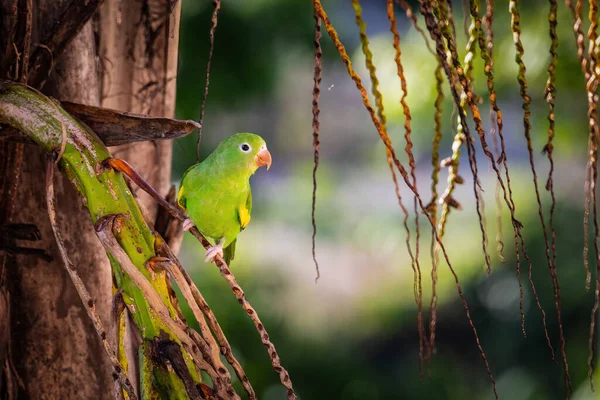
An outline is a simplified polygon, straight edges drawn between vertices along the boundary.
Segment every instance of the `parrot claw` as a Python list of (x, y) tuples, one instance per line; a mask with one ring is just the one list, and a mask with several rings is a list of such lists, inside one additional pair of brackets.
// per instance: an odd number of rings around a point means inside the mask
[(184, 232), (189, 230), (190, 229), (194, 226), (195, 226), (194, 222), (189, 218), (186, 218), (183, 223), (183, 230)]
[(211, 261), (218, 255), (222, 257), (223, 257), (223, 245), (225, 241), (224, 237), (217, 245), (209, 247), (207, 250), (205, 260), (206, 264), (207, 263)]

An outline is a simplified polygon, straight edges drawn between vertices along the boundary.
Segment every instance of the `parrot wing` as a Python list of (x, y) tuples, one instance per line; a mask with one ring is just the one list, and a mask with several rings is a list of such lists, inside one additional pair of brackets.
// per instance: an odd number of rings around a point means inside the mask
[(186, 176), (190, 171), (196, 167), (196, 165), (193, 165), (184, 172), (181, 179), (180, 189), (179, 189), (177, 197), (177, 202), (181, 207), (185, 209), (186, 207), (186, 201), (185, 192), (184, 181)]
[(249, 189), (249, 193), (245, 204), (244, 204), (239, 207), (238, 214), (241, 230), (244, 230), (250, 221), (251, 217), (252, 207), (252, 193)]
[[(252, 194), (250, 190), (248, 196), (246, 203), (241, 205), (238, 209), (238, 216), (241, 229), (242, 230), (246, 227), (250, 220), (250, 216), (252, 208)], [(226, 263), (229, 265), (230, 261), (234, 259), (237, 238), (231, 242), (231, 244), (224, 249), (223, 257)]]

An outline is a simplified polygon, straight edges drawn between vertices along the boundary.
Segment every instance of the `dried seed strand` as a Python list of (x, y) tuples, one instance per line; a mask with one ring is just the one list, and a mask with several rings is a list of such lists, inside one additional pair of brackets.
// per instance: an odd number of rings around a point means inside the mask
[(208, 94), (211, 63), (214, 51), (215, 35), (218, 22), (218, 15), (221, 5), (221, 0), (213, 0), (214, 9), (211, 18), (211, 25), (209, 33), (210, 43), (209, 51), (206, 69), (205, 86), (201, 108), (199, 123), (196, 151), (196, 162), (199, 163), (200, 153), (200, 146), (202, 134), (204, 113)]
[[(585, 79), (586, 87), (591, 78), (589, 63), (585, 53), (585, 37), (582, 27), (582, 0), (577, 0), (575, 7), (571, 0), (565, 0), (565, 3), (571, 11), (573, 22), (573, 30), (576, 41), (577, 53)], [(588, 257), (589, 255), (589, 221), (591, 194), (590, 193), (591, 168), (591, 164), (588, 158), (588, 163), (586, 167), (586, 174), (584, 187), (585, 193), (584, 213), (583, 222), (584, 233), (583, 260), (586, 273), (586, 290), (590, 290), (591, 274)], [(591, 136), (597, 128), (597, 117), (590, 114), (588, 108), (589, 127)], [(588, 92), (588, 107), (592, 107), (591, 101), (595, 101), (597, 94)], [(591, 142), (588, 138), (588, 153), (590, 158), (592, 153)]]
[[(393, 146), (389, 137), (383, 129), (368, 98), (367, 92), (360, 78), (353, 68), (349, 57), (346, 51), (322, 6), (320, 0), (313, 0), (315, 5), (328, 33), (337, 49), (341, 58), (345, 65), (348, 73), (354, 82), (361, 95), (364, 104), (368, 111), (380, 137), (385, 145), (389, 149), (395, 165), (402, 176), (405, 183), (416, 196), (421, 209), (434, 229), (435, 239), (439, 245), (445, 260), (454, 278), (457, 291), (463, 305), (470, 326), (475, 338), (476, 344), (494, 387), (494, 391), (497, 399), (497, 394), (495, 382), (488, 363), (486, 355), (481, 345), (477, 331), (470, 314), (470, 310), (466, 299), (459, 283), (459, 278), (451, 264), (445, 247), (436, 229), (433, 221), (429, 215), (416, 187), (411, 182), (408, 172), (396, 156)], [(432, 30), (436, 28), (429, 25), (432, 22), (426, 19), (428, 29)]]
[[(479, 2), (476, 0), (472, 0), (470, 4), (471, 15), (475, 18), (475, 22), (478, 27), (478, 41), (482, 59), (484, 60), (484, 72), (487, 78), (487, 84), (491, 107), (495, 115), (495, 122), (498, 128), (497, 132), (500, 140), (501, 149), (500, 156), (497, 162), (497, 184), (502, 190), (505, 202), (508, 207), (511, 214), (511, 222), (513, 227), (514, 235), (515, 254), (517, 278), (520, 296), (519, 306), (521, 318), (521, 328), (523, 336), (526, 337), (525, 324), (524, 301), (524, 294), (521, 279), (519, 241), (521, 241), (524, 249), (524, 239), (520, 232), (521, 224), (516, 219), (516, 207), (513, 198), (512, 190), (503, 134), (503, 124), (502, 113), (497, 103), (497, 99), (494, 82), (494, 71), (492, 59), (487, 50), (490, 44), (486, 42), (481, 29), (481, 19), (479, 15)], [(506, 190), (501, 178), (501, 167), (504, 166), (506, 175)], [(490, 163), (496, 158), (490, 153)], [(552, 357), (554, 360), (554, 352), (552, 346), (550, 346)], [(545, 315), (544, 309), (540, 309), (543, 315)], [(536, 296), (536, 304), (540, 304), (538, 300)], [(543, 329), (547, 332), (546, 324)], [(495, 162), (491, 165), (494, 169)], [(497, 192), (500, 192), (497, 185)], [(508, 192), (508, 199), (506, 191), (507, 188)], [(537, 292), (533, 290), (534, 295)]]
[(412, 23), (414, 28), (420, 33), (424, 40), (426, 46), (428, 50), (433, 56), (437, 58), (437, 55), (432, 47), (429, 39), (425, 31), (420, 27), (416, 16), (414, 13), (412, 8), (408, 2), (404, 0), (397, 0), (397, 3), (401, 5), (401, 7), (405, 10), (406, 16), (410, 19)]
[(598, 243), (600, 234), (598, 224), (596, 189), (598, 174), (598, 167), (597, 163), (600, 137), (598, 122), (598, 86), (600, 78), (600, 44), (598, 40), (599, 15), (598, 4), (597, 0), (589, 0), (589, 15), (590, 24), (587, 36), (589, 40), (588, 49), (589, 73), (589, 77), (586, 83), (586, 88), (588, 95), (588, 116), (590, 128), (590, 133), (589, 140), (590, 148), (588, 165), (591, 172), (591, 179), (589, 182), (589, 196), (592, 204), (594, 224), (594, 249), (596, 258), (597, 270), (595, 297), (594, 307), (591, 314), (589, 346), (591, 350), (588, 363), (588, 370), (590, 382), (592, 382), (594, 350), (593, 344), (597, 306), (600, 301), (600, 294), (598, 288), (600, 284), (600, 254)]
[[(437, 221), (437, 207), (438, 199), (437, 186), (439, 179), (440, 166), (439, 157), (439, 149), (442, 133), (442, 117), (443, 111), (442, 106), (444, 98), (443, 91), (443, 68), (440, 62), (435, 71), (437, 96), (434, 104), (435, 112), (434, 120), (435, 122), (435, 130), (432, 148), (432, 195), (430, 213), (435, 224)], [(439, 253), (435, 251), (436, 246), (433, 237), (433, 230), (432, 232), (432, 239), (430, 252), (432, 260), (432, 269), (431, 273), (432, 283), (432, 293), (430, 305), (430, 318), (429, 353), (435, 353), (435, 334), (437, 318), (437, 286), (438, 274), (437, 269), (439, 262)], [(447, 208), (447, 202), (443, 202)], [(443, 237), (441, 230), (439, 234)]]
[(319, 265), (316, 256), (316, 238), (317, 230), (315, 214), (316, 212), (317, 173), (319, 162), (320, 141), (319, 134), (320, 125), (319, 118), (320, 110), (319, 106), (320, 90), (320, 84), (322, 77), (322, 50), (320, 42), (321, 40), (321, 21), (315, 10), (314, 16), (315, 22), (315, 37), (314, 41), (315, 49), (315, 57), (314, 79), (312, 109), (313, 117), (312, 121), (314, 154), (313, 181), (312, 203), (311, 212), (311, 219), (313, 231), (312, 236), (312, 253), (313, 261), (315, 265), (316, 273), (315, 284), (320, 277)]
[[(478, 176), (478, 170), (474, 145), (474, 141), (466, 123), (466, 113), (463, 101), (467, 101), (472, 106), (476, 102), (474, 93), (470, 88), (470, 82), (468, 79), (468, 66), (463, 70), (458, 59), (458, 53), (456, 49), (454, 29), (449, 27), (445, 24), (441, 24), (441, 30), (448, 44), (449, 56), (455, 69), (454, 73), (450, 68), (448, 78), (456, 83), (460, 82), (463, 87), (461, 91), (461, 97), (468, 96), (456, 103), (460, 109), (458, 116), (459, 123), (457, 127), (457, 136), (459, 136), (460, 142), (456, 140), (453, 145), (460, 145), (463, 141), (466, 142), (470, 168), (473, 175), (473, 190), (476, 202), (476, 209), (482, 237), (482, 248), (484, 256), (486, 271), (491, 269), (491, 261), (487, 249), (487, 236), (481, 207), (482, 203), (480, 192), (481, 187)], [(451, 2), (447, 2), (447, 8), (433, 0), (431, 4), (433, 14), (441, 21), (452, 18)], [(477, 130), (482, 137), (484, 134), (480, 119), (475, 118)], [(452, 197), (444, 197), (445, 201), (450, 201)], [(453, 192), (454, 188), (450, 188), (449, 193)], [(467, 55), (466, 60), (473, 59)], [(453, 148), (453, 153), (459, 150)], [(452, 180), (456, 181), (457, 174)], [(455, 74), (458, 79), (454, 79)], [(462, 137), (464, 131), (464, 141)]]
[[(415, 174), (416, 166), (415, 159), (412, 150), (413, 145), (411, 139), (411, 118), (410, 109), (406, 101), (408, 93), (407, 84), (401, 59), (401, 54), (400, 37), (396, 27), (396, 20), (394, 10), (394, 0), (387, 0), (387, 12), (390, 23), (390, 29), (393, 35), (393, 43), (395, 51), (395, 61), (397, 68), (397, 73), (401, 82), (402, 96), (400, 101), (405, 119), (404, 127), (406, 132), (404, 136), (406, 142), (405, 151), (408, 155), (409, 163), (413, 185), (417, 187), (416, 172)], [(416, 270), (415, 284), (416, 286), (416, 299), (418, 311), (419, 356), (419, 367), (421, 379), (423, 377), (422, 370), (422, 365), (424, 357), (424, 346), (425, 330), (423, 321), (422, 292), (422, 277), (419, 259), (419, 244), (420, 240), (419, 213), (417, 200), (414, 196), (415, 226), (416, 235), (415, 254), (414, 258)], [(380, 119), (385, 128), (385, 123)]]
[[(432, 149), (432, 199), (428, 205), (427, 209), (434, 222), (437, 223), (437, 187), (440, 168), (439, 163), (439, 145), (441, 138), (441, 124), (443, 96), (442, 87), (443, 83), (442, 68), (439, 62), (435, 74), (437, 95), (434, 106), (436, 110), (435, 115), (435, 130)], [(435, 251), (435, 239), (432, 231), (432, 237), (430, 250), (432, 261), (432, 290), (430, 326), (430, 334), (427, 345), (427, 353), (426, 357), (429, 361), (429, 367), (431, 360), (431, 355), (435, 350), (435, 336), (437, 296), (436, 292), (437, 276), (437, 267), (439, 259)], [(437, 57), (424, 30), (419, 26), (417, 18), (414, 14), (410, 5), (405, 0), (398, 0), (398, 2), (405, 11), (407, 16), (411, 21), (414, 27), (423, 36), (428, 51), (435, 57)]]
[(533, 156), (533, 148), (531, 139), (530, 108), (531, 99), (528, 94), (526, 76), (526, 68), (523, 60), (524, 52), (524, 48), (521, 39), (519, 4), (518, 0), (510, 0), (509, 7), (511, 14), (511, 29), (516, 50), (515, 60), (519, 68), (517, 79), (520, 87), (520, 92), (523, 99), (522, 107), (524, 111), (524, 134), (527, 142), (527, 146), (538, 207), (538, 212), (543, 232), (545, 244), (545, 250), (549, 271), (552, 279), (554, 292), (554, 297), (557, 315), (560, 339), (560, 345), (567, 393), (571, 393), (571, 385), (565, 349), (566, 344), (562, 325), (560, 289), (559, 281), (556, 273), (556, 269), (552, 262), (550, 252), (550, 247), (539, 190)]
[(556, 205), (553, 177), (554, 168), (553, 151), (553, 141), (555, 134), (555, 105), (556, 89), (555, 85), (556, 77), (556, 67), (558, 59), (558, 55), (557, 51), (558, 47), (557, 20), (558, 5), (557, 0), (549, 0), (550, 8), (548, 17), (549, 25), (549, 35), (551, 40), (551, 44), (549, 52), (551, 57), (548, 67), (548, 78), (546, 86), (545, 95), (549, 107), (548, 120), (549, 124), (548, 131), (548, 139), (544, 149), (549, 161), (550, 166), (546, 188), (550, 192), (551, 198), (551, 204), (549, 220), (549, 226), (551, 233), (552, 259), (552, 263), (555, 269), (557, 261), (556, 246), (556, 232), (554, 226), (554, 216)]
[[(493, 49), (494, 35), (493, 31), (494, 9), (494, 0), (486, 0), (486, 13), (483, 19), (483, 23), (486, 28), (487, 34), (485, 39), (487, 51), (489, 55), (489, 68), (493, 69)], [(500, 187), (499, 182), (496, 182), (495, 196), (496, 212), (496, 238), (498, 254), (501, 262), (505, 261), (503, 252), (504, 246), (503, 238), (502, 215), (502, 202), (500, 196)], [(498, 139), (498, 133), (497, 114), (490, 102), (490, 133), (492, 140), (493, 152), (497, 160), (500, 154)], [(499, 170), (502, 171), (502, 164), (499, 163)]]

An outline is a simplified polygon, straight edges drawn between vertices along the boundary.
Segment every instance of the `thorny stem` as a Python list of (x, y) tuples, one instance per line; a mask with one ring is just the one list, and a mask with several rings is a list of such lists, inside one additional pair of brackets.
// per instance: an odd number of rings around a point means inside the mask
[[(296, 395), (293, 389), (291, 380), (288, 373), (283, 367), (274, 345), (270, 340), (267, 332), (254, 309), (246, 299), (245, 294), (227, 265), (221, 256), (217, 255), (214, 261), (221, 274), (225, 279), (229, 285), (241, 306), (248, 315), (254, 324), (261, 338), (262, 343), (267, 349), (273, 368), (279, 374), (281, 383), (287, 390), (287, 396), (289, 400), (296, 400)], [(183, 222), (186, 218), (183, 212), (167, 201), (134, 170), (125, 160), (109, 159), (104, 162), (114, 169), (126, 175), (139, 187), (151, 196), (175, 218)], [(190, 233), (197, 238), (207, 250), (211, 245), (195, 226), (190, 229)]]
[(211, 19), (211, 25), (209, 34), (210, 40), (210, 45), (206, 69), (205, 88), (202, 101), (198, 132), (196, 154), (196, 162), (199, 163), (200, 153), (200, 145), (202, 134), (204, 113), (208, 94), (211, 62), (214, 50), (215, 34), (218, 22), (218, 15), (221, 5), (221, 0), (213, 0), (214, 10)]
[[(394, 4), (393, 0), (387, 0), (387, 12), (390, 23), (390, 29), (393, 35), (393, 43), (395, 51), (395, 61), (397, 68), (397, 73), (401, 82), (402, 96), (400, 101), (405, 119), (404, 127), (406, 132), (404, 136), (406, 142), (405, 151), (408, 155), (412, 181), (415, 188), (417, 184), (415, 171), (416, 167), (415, 160), (412, 150), (411, 131), (411, 116), (409, 107), (406, 102), (406, 98), (408, 94), (406, 79), (404, 73), (404, 69), (401, 60), (401, 54), (400, 37), (396, 27), (396, 20), (394, 12)], [(416, 238), (415, 251), (414, 258), (411, 254), (411, 260), (414, 264), (413, 271), (417, 270), (414, 282), (414, 288), (417, 307), (417, 316), (419, 339), (419, 370), (422, 378), (422, 365), (424, 357), (425, 331), (423, 320), (422, 293), (422, 277), (419, 259), (419, 244), (420, 240), (419, 219), (419, 212), (416, 196), (414, 202)], [(385, 119), (383, 119), (383, 107), (380, 93), (378, 93), (380, 100), (376, 103), (380, 112), (380, 122), (385, 130)], [(405, 213), (405, 217), (404, 224), (407, 231), (407, 246), (410, 247), (408, 242), (409, 234), (407, 221), (408, 213)], [(367, 43), (365, 33), (365, 41), (362, 43)], [(372, 75), (374, 75), (374, 66), (373, 71)]]
[(426, 216), (430, 224), (434, 230), (435, 238), (441, 249), (445, 260), (454, 278), (457, 290), (465, 311), (470, 326), (473, 332), (477, 346), (491, 381), (492, 381), (495, 395), (497, 399), (496, 385), (485, 354), (481, 345), (477, 331), (471, 317), (469, 306), (460, 286), (458, 276), (451, 264), (448, 255), (439, 235), (435, 228), (435, 224), (430, 215), (427, 213), (426, 208), (419, 194), (417, 189), (411, 182), (407, 171), (398, 159), (390, 139), (382, 127), (368, 98), (367, 92), (360, 78), (353, 68), (349, 57), (346, 51), (322, 6), (320, 0), (313, 0), (318, 10), (319, 15), (325, 24), (326, 29), (338, 51), (342, 60), (346, 66), (348, 72), (360, 93), (364, 104), (368, 111), (380, 137), (387, 148), (389, 149), (396, 167), (402, 176), (405, 183), (418, 199), (419, 206)]
[(95, 301), (91, 297), (85, 285), (79, 275), (74, 264), (69, 259), (65, 245), (58, 227), (54, 202), (54, 186), (53, 182), (54, 174), (54, 163), (50, 158), (47, 163), (46, 176), (46, 198), (49, 217), (54, 236), (65, 267), (91, 321), (102, 343), (105, 352), (108, 356), (112, 365), (113, 369), (114, 378), (120, 382), (122, 387), (127, 393), (130, 399), (134, 400), (137, 399), (134, 389), (124, 369), (117, 358), (113, 349), (108, 341), (106, 331), (96, 309)]
[(529, 154), (529, 160), (532, 172), (534, 185), (538, 207), (538, 212), (543, 232), (545, 244), (545, 251), (548, 265), (553, 284), (554, 292), (554, 297), (557, 314), (561, 351), (565, 376), (565, 380), (567, 393), (571, 393), (571, 383), (565, 349), (566, 344), (563, 331), (561, 313), (560, 285), (556, 272), (556, 267), (552, 262), (550, 254), (550, 248), (546, 225), (543, 214), (543, 209), (540, 197), (537, 179), (533, 156), (533, 150), (530, 132), (531, 131), (530, 116), (531, 112), (529, 107), (531, 100), (527, 92), (526, 69), (523, 59), (524, 52), (524, 48), (520, 38), (520, 15), (518, 9), (518, 0), (511, 0), (509, 4), (509, 9), (511, 13), (511, 29), (513, 33), (513, 39), (516, 50), (515, 60), (519, 67), (518, 80), (523, 101), (522, 107), (524, 111), (524, 134), (527, 142), (527, 146)]
[(313, 230), (312, 237), (312, 255), (316, 270), (315, 284), (320, 277), (319, 265), (316, 256), (316, 238), (317, 230), (315, 214), (316, 212), (317, 173), (319, 162), (320, 141), (319, 136), (320, 123), (319, 118), (320, 110), (319, 106), (320, 90), (320, 84), (322, 77), (322, 50), (320, 42), (321, 40), (321, 21), (315, 10), (314, 16), (315, 22), (315, 40), (314, 38), (315, 54), (314, 56), (315, 60), (312, 111), (313, 117), (312, 121), (313, 135), (314, 159), (314, 164), (312, 177), (313, 179), (312, 205), (311, 210), (311, 221)]

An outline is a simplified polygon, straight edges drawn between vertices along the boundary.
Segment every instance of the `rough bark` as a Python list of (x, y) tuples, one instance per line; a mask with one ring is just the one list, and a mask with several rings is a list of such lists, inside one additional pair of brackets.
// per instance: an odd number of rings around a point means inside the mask
[[(118, 110), (164, 117), (173, 117), (175, 105), (175, 89), (177, 69), (177, 51), (179, 24), (180, 2), (160, 0), (130, 1), (108, 0), (101, 9), (99, 23), (100, 29), (100, 58), (104, 69), (101, 106)], [(166, 195), (170, 186), (172, 146), (170, 142), (146, 142), (146, 143), (127, 145), (111, 149), (114, 157), (128, 160), (148, 181), (158, 191)], [(156, 217), (157, 205), (147, 194), (138, 191), (139, 199), (151, 217)]]
[[(0, 327), (10, 314), (9, 339), (0, 328), (0, 363), (5, 366), (6, 344), (10, 343), (13, 363), (26, 388), (14, 393), (17, 398), (51, 399), (62, 398), (108, 399), (114, 397), (110, 368), (79, 298), (60, 262), (47, 214), (44, 195), (44, 165), (42, 152), (33, 145), (0, 144), (6, 160), (15, 155), (15, 149), (24, 145), (24, 160), (20, 169), (15, 201), (15, 211), (10, 219), (1, 216), (0, 224), (10, 221), (37, 224), (43, 238), (34, 246), (44, 249), (55, 259), (52, 263), (30, 254), (7, 258), (8, 263), (4, 270), (4, 257), (0, 257), (0, 300), (4, 300), (3, 284), (10, 298), (9, 310), (0, 309)], [(172, 117), (174, 108), (179, 9), (164, 1), (129, 1), (107, 0), (96, 20), (89, 22), (56, 62), (56, 68), (43, 91), (57, 99), (133, 112)], [(71, 185), (58, 175), (55, 184), (58, 219), (71, 257), (96, 302), (100, 316), (110, 331), (111, 270), (105, 253), (94, 232), (90, 219)], [(131, 162), (157, 189), (166, 194), (170, 180), (171, 143), (144, 143), (112, 148), (113, 153)], [(36, 0), (33, 9), (34, 30), (32, 52), (40, 37), (53, 27), (53, 23), (69, 1)], [(153, 203), (140, 196), (152, 219), (158, 210)], [(14, 181), (0, 176), (0, 188), (8, 192)], [(0, 0), (3, 10), (10, 10), (14, 0)], [(18, 383), (14, 377), (10, 384), (15, 391)], [(7, 206), (0, 204), (0, 212), (5, 213)], [(168, 11), (174, 11), (171, 16), (160, 18)], [(9, 28), (3, 23), (0, 35)], [(149, 41), (149, 32), (155, 40)], [(3, 270), (7, 276), (3, 282)]]
[[(112, 387), (111, 371), (93, 328), (60, 260), (46, 211), (43, 178), (45, 165), (42, 151), (34, 145), (26, 145), (17, 194), (17, 211), (14, 219), (19, 222), (36, 223), (42, 235), (42, 240), (36, 246), (47, 250), (56, 261), (48, 263), (38, 257), (18, 256), (13, 267), (8, 270), (7, 279), (11, 301), (11, 328), (13, 361), (26, 388), (17, 398), (51, 399), (64, 398), (107, 399), (113, 396), (106, 388)], [(111, 268), (103, 249), (97, 239), (87, 212), (70, 184), (61, 176), (56, 183), (58, 221), (62, 229), (74, 263), (78, 266), (85, 283), (96, 302), (102, 321), (109, 321), (111, 298)], [(100, 95), (95, 55), (94, 37), (91, 24), (88, 24), (57, 62), (56, 71), (44, 92), (57, 98), (99, 106)]]

